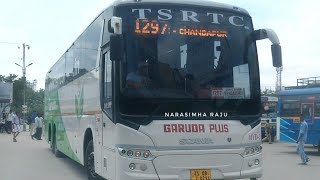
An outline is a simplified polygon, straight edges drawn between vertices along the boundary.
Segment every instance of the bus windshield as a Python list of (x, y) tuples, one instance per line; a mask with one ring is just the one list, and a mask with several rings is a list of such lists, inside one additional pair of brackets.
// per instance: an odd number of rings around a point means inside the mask
[[(148, 102), (162, 100), (189, 101), (207, 101), (206, 104), (216, 104), (214, 108), (222, 111), (235, 109), (234, 105), (241, 106), (240, 103), (248, 103), (252, 106), (259, 106), (250, 102), (255, 96), (251, 89), (259, 89), (259, 84), (252, 81), (259, 81), (258, 70), (251, 67), (250, 63), (257, 63), (257, 56), (254, 43), (247, 47), (246, 42), (249, 35), (253, 30), (250, 17), (242, 15), (215, 9), (178, 7), (150, 6), (136, 8), (130, 7), (121, 7), (119, 12), (123, 12), (123, 31), (125, 41), (126, 59), (121, 65), (121, 94), (124, 101), (137, 103), (142, 102), (148, 106)], [(259, 108), (254, 107), (249, 114), (258, 114)], [(223, 108), (218, 109), (217, 104), (225, 105)]]

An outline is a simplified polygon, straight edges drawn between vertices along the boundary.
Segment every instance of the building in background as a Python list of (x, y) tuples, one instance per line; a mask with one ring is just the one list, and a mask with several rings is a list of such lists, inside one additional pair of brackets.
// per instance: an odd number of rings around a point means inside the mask
[(28, 80), (27, 85), (27, 86), (33, 90), (34, 91), (38, 90), (37, 89), (37, 85), (38, 83), (36, 79), (34, 80), (29, 82)]

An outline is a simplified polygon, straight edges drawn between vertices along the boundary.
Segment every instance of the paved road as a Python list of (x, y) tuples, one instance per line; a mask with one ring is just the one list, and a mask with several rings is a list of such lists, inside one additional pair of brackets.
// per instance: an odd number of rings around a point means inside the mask
[(22, 132), (17, 138), (18, 142), (14, 143), (12, 140), (12, 135), (4, 133), (0, 134), (0, 180), (86, 180), (86, 176), (84, 172), (84, 168), (76, 163), (67, 158), (56, 158), (52, 153), (48, 145), (45, 140), (40, 141), (36, 140), (32, 140), (28, 132)]
[(301, 162), (300, 158), (296, 152), (296, 144), (292, 144), (280, 143), (268, 144), (263, 144), (264, 174), (262, 180), (320, 180), (320, 156), (317, 151), (317, 148), (308, 145), (305, 147), (305, 151), (311, 160), (308, 165), (299, 165)]
[[(45, 140), (39, 141), (33, 140), (28, 136), (28, 132), (23, 132), (18, 138), (18, 143), (12, 143), (12, 136), (7, 134), (0, 134), (0, 180), (82, 180), (86, 180), (86, 176), (83, 167), (67, 158), (56, 158), (51, 152)], [(310, 165), (299, 165), (300, 159), (296, 153), (294, 144), (276, 143), (272, 144), (263, 144), (264, 168), (264, 174), (261, 180), (320, 180), (320, 155), (317, 154), (317, 149), (310, 146), (305, 147), (307, 153), (311, 159)]]

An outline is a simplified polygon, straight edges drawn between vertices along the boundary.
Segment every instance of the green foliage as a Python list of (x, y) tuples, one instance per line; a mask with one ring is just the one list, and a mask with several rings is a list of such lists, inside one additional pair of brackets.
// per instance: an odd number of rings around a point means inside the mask
[[(14, 74), (10, 74), (9, 76), (0, 75), (0, 82), (13, 82), (13, 102), (11, 106), (11, 108), (20, 114), (22, 111), (22, 106), (24, 102), (24, 91), (25, 79), (22, 77), (19, 78), (18, 76)], [(32, 111), (34, 110), (42, 114), (43, 114), (44, 110), (44, 91), (45, 90), (41, 89), (38, 91), (34, 91), (33, 89), (28, 86), (26, 86), (25, 93), (25, 100), (28, 107), (28, 112), (25, 117), (30, 117)]]
[(13, 81), (13, 103), (11, 107), (17, 112), (21, 112), (22, 111), (23, 99), (23, 89), (24, 87), (22, 78), (20, 78)]
[(28, 105), (31, 111), (29, 111), (29, 113), (34, 110), (37, 112), (41, 113), (42, 115), (44, 112), (44, 89), (40, 89), (39, 91), (31, 91), (33, 92), (29, 93), (33, 95), (29, 98), (29, 102)]
[(7, 76), (0, 75), (0, 82), (14, 82), (14, 81), (18, 76), (14, 74), (9, 74), (11, 75)]
[(264, 89), (266, 90), (262, 90), (261, 93), (262, 96), (277, 96), (277, 95), (276, 91), (269, 89)]

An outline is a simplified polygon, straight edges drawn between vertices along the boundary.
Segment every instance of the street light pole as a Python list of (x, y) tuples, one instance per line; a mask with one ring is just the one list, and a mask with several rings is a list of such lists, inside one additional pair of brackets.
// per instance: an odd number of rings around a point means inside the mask
[(23, 64), (22, 66), (16, 63), (15, 63), (16, 65), (21, 67), (22, 68), (23, 80), (23, 87), (24, 85), (23, 92), (23, 103), (22, 107), (23, 111), (22, 110), (24, 120), (25, 120), (25, 116), (26, 102), (26, 68), (34, 63), (31, 63), (26, 66), (25, 63), (25, 48), (28, 47), (26, 48), (30, 49), (30, 46), (24, 43), (23, 44)]
[[(26, 48), (30, 49), (30, 46), (25, 44), (24, 42), (23, 45), (23, 65), (22, 69), (23, 73), (24, 85), (24, 99), (23, 104), (26, 105), (26, 99), (25, 95), (26, 97), (26, 91), (25, 93), (26, 89), (26, 73), (25, 58), (25, 48), (28, 47)], [(31, 65), (30, 63), (28, 66)]]

